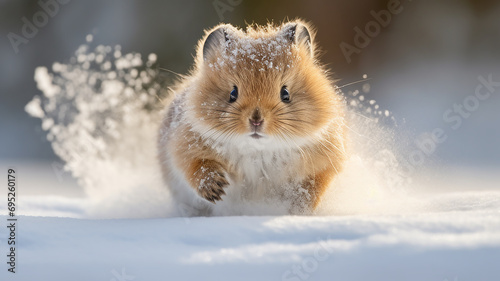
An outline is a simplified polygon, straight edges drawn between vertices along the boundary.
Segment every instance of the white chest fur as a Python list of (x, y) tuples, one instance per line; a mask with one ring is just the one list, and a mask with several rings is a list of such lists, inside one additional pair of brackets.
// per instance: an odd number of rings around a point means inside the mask
[(235, 174), (231, 176), (232, 185), (236, 188), (240, 189), (241, 195), (250, 198), (259, 198), (274, 191), (278, 192), (292, 181), (300, 180), (303, 176), (302, 160), (300, 152), (295, 149), (279, 147), (279, 144), (265, 141), (251, 139), (247, 141), (241, 140), (232, 144), (228, 144), (214, 147), (216, 150), (227, 159)]

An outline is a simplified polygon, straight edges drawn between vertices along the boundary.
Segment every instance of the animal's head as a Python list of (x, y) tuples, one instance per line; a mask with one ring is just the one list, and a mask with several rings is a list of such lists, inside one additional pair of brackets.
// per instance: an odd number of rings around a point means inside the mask
[(199, 121), (195, 129), (207, 137), (220, 141), (242, 141), (251, 140), (251, 143), (268, 142), (297, 145), (306, 141), (323, 130), (334, 119), (342, 115), (339, 98), (336, 94), (331, 81), (316, 59), (312, 29), (309, 25), (301, 21), (286, 22), (278, 27), (270, 25), (266, 26), (252, 26), (243, 31), (227, 24), (217, 26), (206, 33), (198, 48), (194, 86), (190, 90), (188, 97), (191, 115)]

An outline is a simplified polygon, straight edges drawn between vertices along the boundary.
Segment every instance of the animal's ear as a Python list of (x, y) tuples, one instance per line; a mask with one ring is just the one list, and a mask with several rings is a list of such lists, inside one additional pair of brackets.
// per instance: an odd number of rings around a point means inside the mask
[(226, 24), (227, 25), (222, 25), (215, 28), (210, 32), (204, 41), (202, 50), (203, 60), (205, 61), (216, 54), (224, 49), (229, 39), (228, 33), (231, 33), (234, 28), (230, 25)]
[(291, 43), (296, 44), (305, 48), (309, 52), (312, 57), (313, 53), (312, 38), (311, 33), (309, 29), (306, 25), (301, 22), (289, 22), (284, 25), (281, 30), (281, 34), (287, 38)]

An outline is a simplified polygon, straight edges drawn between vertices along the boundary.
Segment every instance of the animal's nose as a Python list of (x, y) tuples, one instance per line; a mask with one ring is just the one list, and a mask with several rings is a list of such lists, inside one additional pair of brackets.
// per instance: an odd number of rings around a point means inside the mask
[(260, 119), (262, 120), (249, 119), (251, 125), (256, 126), (254, 127), (258, 127), (261, 126), (264, 120)]
[(249, 120), (251, 125), (257, 127), (261, 126), (264, 120), (263, 119), (260, 111), (259, 108), (257, 108), (253, 111), (252, 115)]

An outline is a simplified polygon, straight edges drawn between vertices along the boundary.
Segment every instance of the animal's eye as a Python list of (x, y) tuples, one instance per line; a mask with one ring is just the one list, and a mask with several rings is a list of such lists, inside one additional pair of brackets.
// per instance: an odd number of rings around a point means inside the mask
[(232, 103), (236, 101), (238, 97), (238, 89), (235, 85), (230, 93), (230, 97), (229, 102)]
[(284, 103), (290, 103), (290, 96), (289, 91), (288, 91), (286, 86), (283, 86), (281, 89), (280, 95), (281, 99)]

